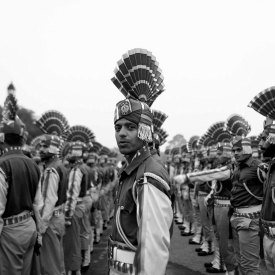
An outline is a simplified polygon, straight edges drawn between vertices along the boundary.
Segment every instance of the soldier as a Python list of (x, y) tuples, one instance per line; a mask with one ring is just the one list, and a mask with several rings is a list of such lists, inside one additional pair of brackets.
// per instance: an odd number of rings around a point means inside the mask
[(44, 164), (44, 170), (41, 178), (42, 194), (44, 202), (44, 205), (41, 211), (42, 227), (41, 231), (43, 244), (40, 250), (41, 266), (41, 270), (43, 274), (54, 274), (58, 275), (65, 272), (63, 246), (63, 237), (65, 234), (65, 228), (64, 205), (67, 199), (66, 195), (68, 180), (68, 175), (64, 166), (58, 156), (60, 146), (62, 142), (61, 135), (69, 129), (69, 125), (67, 119), (60, 113), (56, 111), (48, 111), (42, 115), (40, 119), (36, 121), (36, 125), (45, 133), (40, 139), (40, 155), (41, 159)]
[(262, 203), (262, 208), (260, 222), (261, 235), (263, 239), (263, 246), (265, 263), (269, 274), (275, 274), (275, 252), (274, 248), (275, 238), (275, 211), (274, 180), (275, 175), (274, 171), (275, 144), (274, 140), (275, 132), (275, 126), (274, 122), (275, 118), (274, 113), (275, 87), (271, 87), (266, 89), (252, 99), (248, 106), (252, 108), (259, 113), (266, 117), (264, 124), (263, 131), (261, 135), (261, 140), (259, 145), (263, 154), (263, 158), (270, 158), (272, 159), (268, 166), (267, 174), (266, 179), (264, 186), (264, 193)]
[(68, 270), (68, 274), (72, 274), (72, 271), (76, 271), (76, 275), (81, 274), (81, 266), (85, 267), (89, 265), (90, 261), (90, 252), (89, 248), (90, 242), (90, 226), (89, 215), (92, 204), (89, 190), (89, 179), (87, 169), (85, 165), (83, 165), (83, 156), (86, 151), (87, 153), (87, 144), (91, 143), (94, 137), (94, 135), (92, 131), (86, 127), (77, 125), (70, 128), (65, 135), (66, 140), (70, 142), (70, 146), (68, 156), (68, 160), (72, 166), (69, 176), (69, 180), (67, 194), (67, 201), (65, 207), (66, 231), (66, 235), (64, 240), (65, 254), (65, 265)]
[[(15, 275), (20, 274), (25, 275), (29, 275), (31, 271), (31, 264), (35, 242), (37, 237), (37, 230), (40, 231), (40, 218), (39, 211), (43, 205), (43, 200), (41, 194), (41, 186), (39, 186), (40, 171), (37, 165), (33, 161), (23, 154), (21, 149), (25, 142), (27, 137), (26, 127), (17, 115), (18, 108), (17, 100), (13, 94), (9, 94), (4, 104), (3, 119), (0, 128), (0, 147), (3, 154), (0, 159), (0, 260), (1, 258), (0, 271), (0, 275)], [(32, 216), (33, 211), (37, 224), (37, 229)]]
[(98, 166), (99, 152), (101, 150), (102, 146), (101, 144), (97, 142), (93, 142), (93, 146), (89, 150), (89, 157), (87, 161), (87, 163), (91, 168), (95, 182), (94, 184), (95, 188), (95, 192), (94, 196), (97, 198), (93, 200), (93, 203), (91, 211), (92, 215), (91, 220), (91, 224), (92, 228), (95, 227), (95, 237), (91, 238), (94, 244), (98, 244), (100, 242), (101, 236), (101, 229), (103, 226), (103, 222), (101, 212), (101, 203), (100, 205), (101, 197), (101, 193), (100, 193), (102, 185), (102, 175)]
[[(158, 77), (158, 73), (154, 65), (154, 78), (150, 77), (150, 73), (148, 69), (146, 79), (135, 79), (137, 85), (133, 84), (133, 90), (123, 81), (123, 87), (120, 81), (122, 74), (121, 70), (116, 70), (116, 78), (112, 79), (115, 84), (128, 98), (117, 103), (114, 120), (117, 142), (120, 152), (127, 158), (127, 163), (119, 173), (119, 182), (115, 205), (115, 218), (112, 229), (109, 244), (109, 274), (157, 274), (164, 275), (169, 257), (170, 232), (173, 216), (169, 192), (169, 177), (166, 170), (151, 156), (148, 144), (153, 141), (152, 132), (152, 124), (153, 116), (149, 107), (161, 91), (161, 83), (155, 86)], [(122, 60), (118, 62), (119, 68), (127, 70), (126, 63), (138, 60), (150, 60), (157, 65), (151, 53), (145, 50), (135, 49), (124, 55)], [(146, 84), (148, 80), (152, 81), (150, 87)], [(133, 71), (138, 70), (139, 66), (135, 66)], [(144, 65), (142, 70), (146, 70)]]

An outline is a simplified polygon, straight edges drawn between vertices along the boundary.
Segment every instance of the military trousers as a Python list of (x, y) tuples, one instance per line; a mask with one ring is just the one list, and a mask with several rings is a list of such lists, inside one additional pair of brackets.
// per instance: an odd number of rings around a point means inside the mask
[(207, 195), (208, 194), (200, 194), (199, 192), (198, 199), (199, 209), (200, 211), (201, 221), (203, 229), (203, 235), (205, 239), (206, 242), (213, 241), (213, 229), (212, 222), (207, 212), (207, 208), (205, 205), (204, 200)]
[(264, 251), (264, 255), (266, 267), (269, 275), (274, 274), (275, 274), (275, 238), (269, 238), (269, 237), (265, 235), (263, 241)]
[(235, 257), (234, 250), (232, 246), (229, 242), (229, 219), (228, 215), (229, 207), (227, 206), (214, 206), (214, 213), (215, 227), (217, 235), (218, 243), (220, 254), (223, 260), (226, 267), (227, 271), (233, 271), (237, 267), (237, 263)]
[(33, 251), (36, 240), (37, 235), (35, 222), (32, 217), (27, 218), (27, 219), (15, 224), (4, 226), (2, 231), (0, 235), (0, 275), (29, 275), (31, 271), (31, 266), (33, 254)]
[(259, 257), (260, 249), (260, 238), (258, 234), (259, 230), (259, 218), (254, 219), (250, 219), (245, 217), (237, 217), (233, 215), (230, 220), (232, 227), (233, 241), (233, 245), (236, 259), (239, 269), (241, 275), (260, 275), (260, 255)]

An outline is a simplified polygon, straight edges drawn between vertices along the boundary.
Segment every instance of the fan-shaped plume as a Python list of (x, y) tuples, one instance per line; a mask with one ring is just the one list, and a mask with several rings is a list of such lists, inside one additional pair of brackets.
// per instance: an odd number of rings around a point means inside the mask
[(166, 140), (169, 135), (168, 134), (164, 129), (160, 128), (158, 131), (158, 133), (160, 140), (160, 146), (164, 144), (167, 140)]
[(97, 154), (98, 154), (102, 147), (103, 147), (99, 142), (93, 141), (93, 148), (92, 146), (89, 150), (89, 152), (93, 152)]
[(19, 108), (17, 101), (17, 100), (13, 94), (9, 94), (6, 99), (4, 103), (4, 106), (2, 114), (3, 118), (2, 121), (6, 123), (7, 123), (10, 121), (15, 121), (17, 112), (18, 112)]
[(179, 147), (175, 147), (171, 149), (171, 154), (174, 155), (181, 154), (181, 148)]
[(69, 150), (71, 147), (70, 143), (68, 142), (63, 142), (59, 149), (59, 157), (60, 159), (64, 159), (68, 154)]
[(183, 154), (184, 153), (188, 153), (189, 152), (187, 146), (187, 144), (185, 144), (181, 146), (181, 153)]
[(150, 107), (154, 101), (164, 90), (164, 85), (163, 80), (162, 71), (159, 67), (159, 65), (152, 53), (144, 49), (137, 48), (127, 52), (122, 57), (117, 63), (117, 67), (114, 71), (115, 76), (111, 79), (114, 84), (122, 93), (127, 98), (131, 97), (147, 103)]
[(208, 136), (204, 139), (204, 140), (202, 145), (206, 148), (210, 147), (217, 144), (217, 142), (212, 138)]
[(37, 150), (38, 150), (41, 142), (44, 138), (43, 135), (42, 135), (35, 137), (30, 143), (30, 145), (36, 149)]
[(187, 148), (189, 152), (191, 152), (197, 149), (197, 144), (200, 137), (198, 136), (192, 136), (189, 140), (187, 144)]
[(91, 143), (95, 139), (95, 135), (94, 134), (90, 129), (85, 126), (79, 125), (75, 125), (77, 126), (72, 126), (63, 136), (64, 140), (65, 140), (69, 142), (74, 142), (79, 141), (87, 144)]
[(105, 155), (109, 156), (109, 155), (111, 151), (110, 149), (104, 146), (100, 149), (99, 154), (100, 155)]
[(69, 129), (69, 124), (67, 120), (64, 115), (57, 111), (53, 110), (44, 113), (39, 120), (38, 119), (35, 123), (45, 134), (61, 136)]
[(275, 120), (275, 86), (274, 86), (264, 90), (257, 95), (252, 99), (248, 105), (248, 107), (250, 107), (256, 111), (264, 116), (269, 118), (273, 120)]
[(248, 136), (246, 135), (250, 132), (251, 128), (249, 124), (242, 116), (237, 114), (233, 114), (227, 119), (224, 125), (224, 129), (228, 131), (231, 135), (236, 136)]
[(209, 127), (207, 134), (213, 139), (219, 143), (225, 142), (223, 143), (229, 143), (231, 140), (231, 136), (229, 132), (224, 130), (224, 121), (220, 121), (222, 122), (218, 122)]
[(153, 110), (153, 117), (154, 115), (153, 122), (154, 132), (159, 132), (159, 128), (160, 129), (167, 118), (168, 116), (164, 113), (157, 110)]
[(205, 139), (208, 137), (207, 134), (203, 134), (199, 139), (197, 143), (198, 146), (203, 146)]

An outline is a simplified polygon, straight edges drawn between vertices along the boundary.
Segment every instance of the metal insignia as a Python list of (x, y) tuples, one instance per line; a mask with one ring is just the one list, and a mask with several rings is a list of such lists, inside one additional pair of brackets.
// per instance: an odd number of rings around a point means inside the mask
[(130, 113), (131, 113), (131, 109), (129, 101), (125, 101), (127, 100), (123, 101), (121, 104), (120, 109), (122, 115), (126, 115)]

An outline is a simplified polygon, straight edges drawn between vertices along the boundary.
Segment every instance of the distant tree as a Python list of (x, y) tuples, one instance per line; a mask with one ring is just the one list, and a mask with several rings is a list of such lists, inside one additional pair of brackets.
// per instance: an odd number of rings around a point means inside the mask
[(187, 143), (187, 142), (183, 135), (182, 134), (178, 134), (174, 136), (172, 140), (168, 141), (168, 146), (167, 146), (168, 148), (179, 147)]

